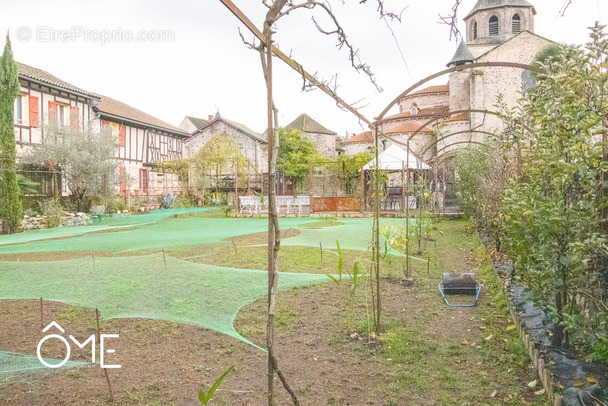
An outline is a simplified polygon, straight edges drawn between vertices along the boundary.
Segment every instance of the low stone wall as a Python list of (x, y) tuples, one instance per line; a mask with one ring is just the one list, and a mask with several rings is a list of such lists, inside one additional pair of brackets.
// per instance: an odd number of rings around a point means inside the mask
[[(26, 215), (21, 223), (21, 230), (25, 231), (28, 230), (41, 229), (48, 228), (49, 219), (48, 216), (40, 215), (32, 217)], [(87, 214), (79, 212), (80, 213), (65, 213), (61, 218), (61, 226), (69, 226), (88, 225), (92, 224), (92, 220)]]
[(522, 339), (539, 377), (547, 396), (554, 406), (570, 406), (603, 405), (595, 400), (601, 400), (605, 403), (608, 396), (608, 366), (597, 363), (589, 363), (579, 359), (574, 352), (552, 346), (549, 333), (553, 327), (553, 321), (542, 309), (535, 305), (525, 288), (511, 283), (511, 276), (513, 272), (513, 267), (510, 261), (503, 260), (495, 263), (495, 268), (503, 283), (500, 285), (507, 299), (512, 319)]

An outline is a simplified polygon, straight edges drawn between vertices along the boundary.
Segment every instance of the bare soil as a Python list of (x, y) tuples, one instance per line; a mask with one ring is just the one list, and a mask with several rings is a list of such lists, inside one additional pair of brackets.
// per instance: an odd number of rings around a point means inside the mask
[[(340, 286), (332, 282), (278, 293), (275, 349), (281, 368), (304, 405), (397, 405), (402, 406), (469, 405), (546, 405), (543, 397), (534, 396), (526, 384), (536, 378), (518, 344), (519, 338), (508, 326), (510, 321), (492, 284), (497, 282), (487, 273), (477, 273), (485, 288), (477, 308), (452, 308), (445, 306), (436, 289), (442, 271), (479, 269), (483, 264), (476, 251), (478, 243), (465, 244), (460, 242), (474, 237), (458, 234), (451, 237), (439, 236), (436, 252), (429, 252), (433, 265), (428, 276), (425, 263), (414, 263), (410, 283), (401, 284), (397, 260), (385, 268), (398, 271), (381, 279), (383, 322), (386, 332), (379, 337), (369, 337), (366, 321), (370, 299), (364, 287), (356, 291), (351, 325), (347, 326), (347, 300), (351, 286), (345, 282)], [(236, 368), (225, 380), (212, 403), (216, 405), (266, 405), (266, 354), (258, 348), (217, 332), (189, 325), (149, 319), (101, 319), (101, 333), (120, 333), (120, 339), (109, 341), (116, 354), (107, 354), (106, 363), (121, 364), (122, 368), (108, 370), (117, 405), (198, 405), (197, 394), (202, 387), (205, 391), (232, 364)], [(110, 405), (108, 387), (103, 371), (97, 365), (64, 369), (51, 373), (29, 373), (10, 383), (0, 379), (0, 405)], [(96, 332), (95, 309), (45, 301), (42, 322), (39, 300), (0, 300), (0, 350), (35, 355), (38, 342), (43, 336), (39, 328), (54, 320), (81, 341)], [(266, 300), (262, 298), (241, 309), (235, 321), (235, 327), (244, 337), (260, 346), (265, 347)], [(50, 343), (44, 346), (43, 356), (63, 359), (65, 349)], [(90, 361), (90, 349), (79, 350), (73, 344), (71, 361)], [(277, 406), (292, 404), (277, 381)], [(265, 234), (242, 236), (237, 245), (265, 240)], [(171, 252), (177, 257), (205, 251), (206, 247)], [(253, 247), (250, 252), (260, 257), (264, 247)], [(321, 270), (335, 273), (334, 263)]]

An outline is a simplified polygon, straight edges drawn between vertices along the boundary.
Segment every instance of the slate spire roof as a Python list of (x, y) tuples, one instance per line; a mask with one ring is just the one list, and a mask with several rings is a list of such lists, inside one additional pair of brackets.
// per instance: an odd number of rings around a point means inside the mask
[(478, 11), (488, 9), (500, 7), (510, 6), (517, 7), (533, 7), (533, 13), (536, 14), (536, 10), (532, 4), (525, 0), (478, 0), (476, 4), (473, 9), (469, 12), (465, 18), (466, 19), (474, 13)]
[(463, 64), (469, 62), (473, 62), (475, 58), (474, 57), (466, 44), (464, 40), (462, 40), (453, 57), (447, 65), (449, 67), (452, 65), (458, 65)]

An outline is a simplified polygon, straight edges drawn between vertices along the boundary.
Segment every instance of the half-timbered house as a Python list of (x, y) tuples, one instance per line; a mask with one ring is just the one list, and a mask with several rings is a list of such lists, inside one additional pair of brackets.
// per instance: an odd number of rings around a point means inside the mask
[(178, 159), (183, 157), (183, 139), (188, 136), (186, 132), (174, 126), (144, 112), (112, 98), (105, 96), (101, 96), (101, 102), (93, 108), (100, 125), (111, 127), (118, 141), (115, 156), (120, 163), (120, 177), (119, 194), (124, 196), (127, 192), (137, 195), (155, 195), (178, 191), (177, 179), (173, 176), (157, 170), (157, 163), (161, 161)]
[[(18, 159), (30, 149), (40, 144), (44, 134), (44, 122), (50, 118), (56, 119), (63, 125), (82, 128), (89, 124), (94, 114), (92, 109), (100, 100), (99, 96), (64, 81), (46, 71), (17, 62), (20, 86), (20, 92), (15, 100), (14, 109), (14, 128)], [(36, 188), (39, 194), (48, 195), (53, 195), (60, 192), (65, 195), (68, 191), (65, 182), (53, 182), (51, 173), (43, 166), (28, 165), (20, 164), (18, 169), (26, 176), (39, 184)]]
[[(44, 123), (51, 119), (56, 120), (63, 125), (80, 128), (90, 125), (97, 129), (103, 126), (111, 127), (116, 139), (115, 159), (119, 161), (120, 183), (117, 187), (118, 194), (125, 195), (128, 190), (130, 194), (153, 195), (173, 191), (178, 192), (176, 177), (157, 171), (157, 163), (164, 160), (178, 159), (184, 157), (182, 140), (189, 135), (185, 131), (117, 100), (90, 92), (62, 80), (46, 71), (17, 62), (21, 87), (19, 96), (15, 99), (14, 114), (14, 124), (18, 159), (25, 154), (27, 150), (41, 144), (44, 136), (45, 127)], [(38, 192), (44, 195), (55, 195), (60, 187), (63, 196), (69, 193), (64, 182), (53, 182), (51, 173), (43, 166), (25, 165), (21, 164), (19, 170), (29, 178), (39, 183)]]

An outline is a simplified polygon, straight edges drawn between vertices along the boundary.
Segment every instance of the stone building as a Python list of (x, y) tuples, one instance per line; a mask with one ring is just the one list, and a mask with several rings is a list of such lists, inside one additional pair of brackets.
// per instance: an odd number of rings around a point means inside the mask
[(364, 151), (371, 149), (374, 144), (374, 139), (372, 131), (366, 131), (355, 135), (342, 142), (342, 149), (344, 154), (352, 156)]
[(315, 145), (319, 153), (328, 158), (335, 158), (338, 154), (338, 140), (337, 133), (326, 128), (306, 114), (302, 114), (289, 124), (285, 126), (285, 130), (298, 130)]
[[(427, 161), (452, 153), (458, 149), (466, 146), (469, 141), (482, 142), (502, 129), (502, 120), (497, 115), (469, 111), (476, 110), (495, 112), (499, 94), (507, 106), (514, 107), (523, 85), (528, 85), (529, 72), (522, 69), (506, 67), (487, 67), (467, 69), (467, 65), (480, 62), (509, 62), (523, 64), (531, 64), (538, 53), (553, 42), (534, 33), (534, 18), (536, 11), (533, 5), (525, 0), (479, 0), (464, 19), (466, 26), (465, 39), (460, 43), (456, 52), (446, 66), (461, 68), (449, 74), (447, 85), (431, 86), (410, 93), (398, 102), (399, 113), (383, 118), (379, 126), (388, 137), (381, 139), (384, 148), (395, 141), (405, 143), (410, 138), (410, 149)], [(373, 146), (373, 137), (364, 137), (359, 134), (341, 143), (348, 154)]]
[[(185, 157), (192, 157), (212, 139), (216, 137), (233, 137), (240, 147), (242, 155), (246, 158), (250, 167), (254, 173), (263, 173), (267, 172), (267, 142), (264, 136), (237, 122), (224, 118), (218, 113), (214, 116), (208, 116), (208, 120), (186, 116), (180, 125), (181, 130), (190, 132), (190, 136), (184, 140), (186, 149)], [(189, 131), (194, 127), (194, 131)]]

